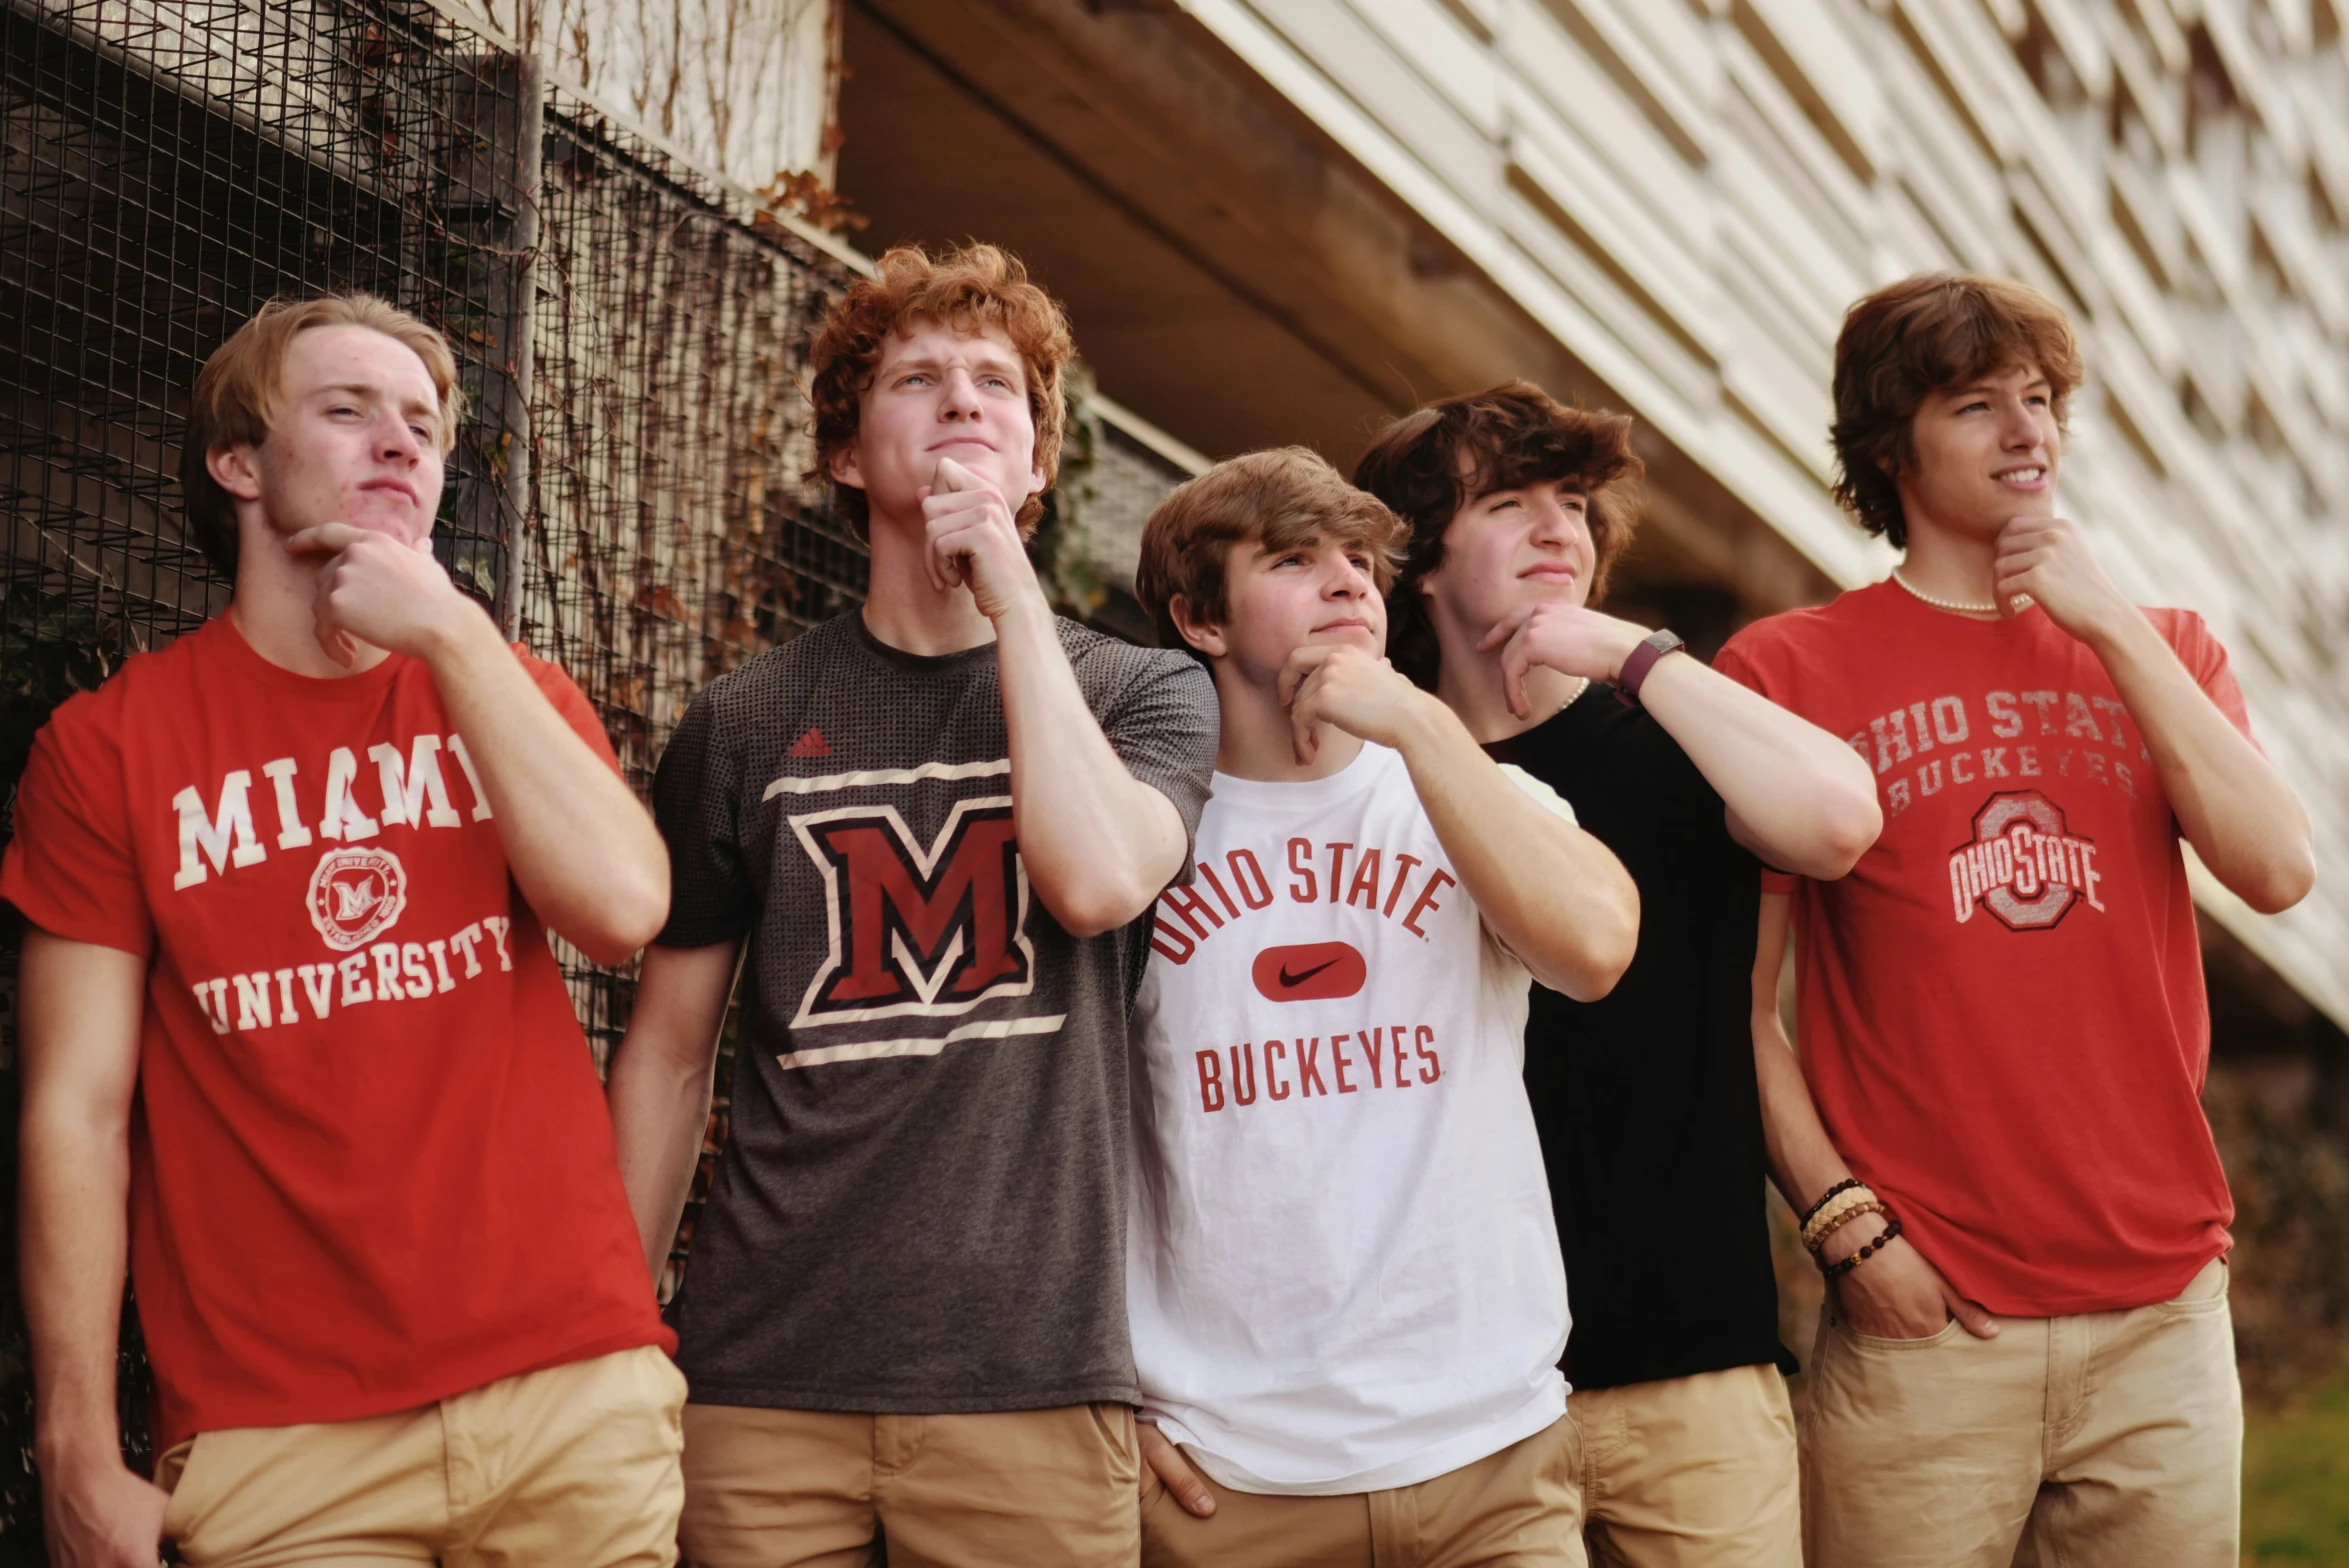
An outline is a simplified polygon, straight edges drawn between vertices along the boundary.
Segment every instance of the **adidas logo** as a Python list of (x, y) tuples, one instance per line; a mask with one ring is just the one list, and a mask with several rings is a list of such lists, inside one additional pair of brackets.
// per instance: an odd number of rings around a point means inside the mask
[(794, 743), (789, 749), (787, 755), (793, 758), (818, 758), (830, 756), (833, 751), (818, 728), (810, 727)]

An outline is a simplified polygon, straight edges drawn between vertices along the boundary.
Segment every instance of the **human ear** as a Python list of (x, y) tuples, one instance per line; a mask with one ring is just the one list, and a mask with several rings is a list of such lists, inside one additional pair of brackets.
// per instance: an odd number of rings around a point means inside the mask
[(1229, 645), (1223, 628), (1194, 614), (1186, 596), (1177, 594), (1169, 601), (1169, 615), (1178, 633), (1188, 645), (1211, 658), (1223, 657), (1229, 652)]
[(853, 439), (833, 451), (826, 462), (827, 471), (834, 481), (847, 487), (862, 490), (867, 488), (862, 476), (857, 441)]
[(206, 468), (214, 483), (235, 500), (257, 503), (261, 496), (261, 485), (254, 459), (254, 447), (248, 443), (238, 443), (232, 446), (215, 448), (206, 453)]

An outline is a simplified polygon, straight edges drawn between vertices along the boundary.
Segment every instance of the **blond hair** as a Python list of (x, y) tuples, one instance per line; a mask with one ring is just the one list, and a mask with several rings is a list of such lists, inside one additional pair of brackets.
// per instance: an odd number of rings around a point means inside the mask
[(238, 526), (233, 500), (212, 478), (207, 462), (211, 453), (240, 445), (259, 445), (268, 435), (289, 345), (302, 331), (331, 326), (361, 326), (393, 339), (418, 355), (434, 384), (441, 408), (440, 450), (444, 458), (452, 448), (465, 405), (453, 355), (442, 333), (377, 296), (361, 293), (342, 293), (304, 299), (273, 298), (211, 355), (198, 375), (181, 450), (181, 477), (188, 531), (210, 562), (224, 575), (234, 578), (238, 560)]

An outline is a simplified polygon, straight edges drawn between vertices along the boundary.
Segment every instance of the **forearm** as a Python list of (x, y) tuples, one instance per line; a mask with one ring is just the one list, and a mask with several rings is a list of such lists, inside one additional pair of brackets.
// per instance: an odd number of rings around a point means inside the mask
[(1032, 888), (1062, 926), (1080, 938), (1121, 927), (1141, 914), (1181, 869), (1186, 840), (1179, 814), (1164, 794), (1132, 777), (1111, 746), (1085, 700), (1047, 610), (1040, 604), (1005, 614), (997, 621), (1002, 692), (1010, 746), (1015, 824), (1021, 856)]
[(1792, 896), (1781, 892), (1761, 895), (1757, 922), (1756, 955), (1751, 978), (1751, 1030), (1767, 1160), (1783, 1198), (1800, 1213), (1830, 1187), (1850, 1177), (1850, 1171), (1826, 1133), (1780, 1015), (1781, 980), (1791, 931)]
[(1640, 702), (1672, 736), (1721, 798), (1741, 841), (1775, 867), (1823, 880), (1841, 877), (1874, 841), (1882, 825), (1874, 781), (1867, 763), (1847, 745), (1812, 724), (1686, 655), (1658, 661), (1642, 685)]
[(1453, 711), (1431, 697), (1415, 708), (1398, 745), (1435, 833), (1486, 924), (1542, 984), (1577, 1000), (1595, 1000), (1608, 992), (1631, 961), (1638, 939), (1639, 899), (1629, 875), (1607, 846), (1534, 800), (1491, 763)]
[(651, 1275), (656, 1281), (676, 1231), (704, 1140), (710, 1106), (719, 1034), (739, 966), (740, 944), (728, 942), (697, 948), (650, 947), (645, 954), (629, 1028), (611, 1061), (607, 1075), (607, 1095), (620, 1171)]
[(1829, 1188), (1852, 1174), (1829, 1138), (1818, 1115), (1797, 1057), (1774, 1013), (1754, 1020), (1753, 1038), (1766, 1153), (1770, 1169), (1782, 1195), (1799, 1214)]
[(2131, 608), (2090, 640), (2139, 730), (2182, 833), (2214, 876), (2253, 908), (2267, 914), (2287, 908), (2304, 897), (2314, 881), (2313, 833), (2305, 807), (2279, 772), (2210, 700), (2143, 613)]
[(703, 1144), (711, 1098), (715, 1062), (696, 1067), (632, 1035), (613, 1056), (606, 1087), (620, 1171), (651, 1275), (657, 1280), (677, 1230)]
[(95, 1126), (70, 1110), (27, 1100), (21, 1124), (20, 1281), (38, 1403), (36, 1458), (43, 1473), (54, 1475), (68, 1465), (120, 1462), (115, 1373), (127, 1250), (128, 1151), (126, 1130)]
[(651, 939), (666, 917), (669, 889), (667, 856), (652, 819), (621, 778), (573, 731), (484, 617), (468, 617), (437, 646), (431, 661), (435, 681), (494, 814), (504, 855), (525, 898), (543, 921), (598, 962), (620, 963)]

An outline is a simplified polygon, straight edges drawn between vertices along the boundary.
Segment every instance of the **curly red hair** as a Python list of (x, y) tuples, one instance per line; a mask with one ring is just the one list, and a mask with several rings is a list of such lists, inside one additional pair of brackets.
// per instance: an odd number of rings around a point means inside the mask
[[(830, 480), (832, 459), (854, 441), (860, 428), (861, 400), (889, 340), (915, 321), (942, 324), (959, 333), (1001, 332), (1023, 362), (1028, 402), (1036, 433), (1034, 460), (1047, 492), (1056, 480), (1064, 430), (1062, 374), (1075, 349), (1064, 310), (1044, 289), (1030, 281), (1024, 263), (995, 245), (972, 243), (934, 259), (919, 245), (896, 246), (877, 260), (875, 277), (861, 280), (827, 313), (809, 348), (810, 396), (814, 409), (815, 462), (804, 477), (810, 482), (831, 482), (834, 509), (862, 539), (870, 519), (863, 491)], [(1025, 536), (1042, 515), (1042, 491), (1020, 509), (1017, 520)]]

